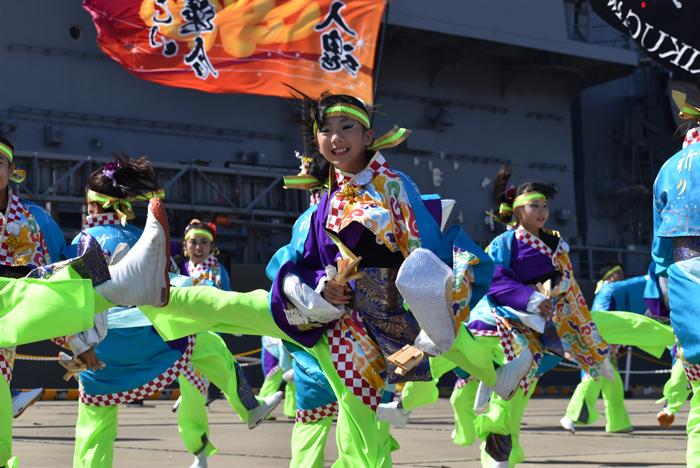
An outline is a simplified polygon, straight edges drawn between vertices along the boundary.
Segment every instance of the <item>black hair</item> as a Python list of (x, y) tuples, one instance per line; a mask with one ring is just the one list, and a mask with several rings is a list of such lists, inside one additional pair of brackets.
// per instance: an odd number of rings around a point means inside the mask
[(612, 269), (618, 267), (622, 268), (622, 264), (618, 261), (614, 260), (608, 260), (601, 269), (600, 272), (600, 276), (602, 280), (608, 272), (609, 273)]
[[(93, 172), (89, 178), (86, 189), (115, 198), (127, 198), (160, 190), (155, 173), (147, 156), (132, 161), (125, 153), (113, 153), (115, 166), (112, 178), (107, 175), (104, 167)], [(114, 211), (113, 207), (103, 210), (109, 212)]]
[[(323, 181), (328, 178), (330, 164), (322, 155), (318, 149), (314, 127), (315, 123), (318, 129), (323, 125), (325, 112), (327, 108), (337, 103), (344, 103), (351, 104), (363, 110), (368, 114), (377, 113), (375, 106), (367, 106), (357, 98), (347, 94), (334, 94), (327, 90), (322, 92), (318, 99), (314, 99), (293, 87), (285, 84), (289, 89), (292, 105), (301, 109), (304, 117), (288, 116), (289, 120), (301, 125), (304, 139), (309, 151), (308, 157), (312, 159), (309, 170), (309, 174)], [(374, 151), (367, 150), (365, 155), (367, 162), (374, 155)]]
[[(503, 203), (512, 204), (515, 198), (520, 195), (531, 192), (538, 192), (543, 194), (547, 200), (552, 200), (557, 193), (557, 189), (551, 185), (539, 182), (532, 182), (530, 181), (522, 183), (516, 187), (508, 188), (508, 183), (514, 171), (511, 166), (503, 165), (496, 177), (494, 183), (494, 194), (498, 204)], [(512, 218), (514, 214), (506, 214), (508, 215), (498, 214), (502, 222), (509, 222)]]

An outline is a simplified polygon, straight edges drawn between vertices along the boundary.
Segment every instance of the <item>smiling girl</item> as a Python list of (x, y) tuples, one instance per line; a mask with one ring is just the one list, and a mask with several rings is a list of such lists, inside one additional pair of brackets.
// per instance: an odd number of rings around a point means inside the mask
[[(472, 312), (469, 328), (482, 334), (489, 332), (501, 337), (501, 344), (505, 350), (516, 350), (506, 354), (509, 359), (529, 349), (535, 356), (531, 367), (521, 382), (520, 389), (510, 401), (505, 401), (497, 395), (493, 396), (488, 413), (477, 418), (475, 422), (478, 435), (486, 443), (482, 445), (482, 466), (487, 467), (508, 467), (524, 461), (524, 454), (519, 442), (520, 424), (525, 407), (539, 376), (558, 363), (564, 355), (577, 362), (595, 379), (602, 375), (614, 378), (611, 368), (607, 365), (608, 345), (600, 336), (574, 277), (568, 254), (569, 248), (558, 232), (544, 229), (549, 216), (549, 202), (558, 192), (553, 186), (538, 182), (528, 182), (506, 188), (513, 173), (512, 167), (504, 166), (497, 175), (494, 184), (494, 192), (500, 205), (499, 220), (510, 228), (491, 242), (488, 251), (496, 266), (493, 281), (487, 294)], [(537, 283), (544, 284), (551, 279), (552, 289), (562, 293), (552, 300), (536, 290)], [(477, 394), (477, 406), (485, 404)]]
[[(271, 293), (271, 310), (277, 324), (290, 338), (308, 348), (330, 347), (330, 360), (319, 352), (317, 358), (339, 401), (338, 445), (341, 464), (372, 467), (390, 464), (390, 456), (377, 437), (375, 413), (386, 383), (433, 380), (428, 357), (441, 354), (501, 391), (507, 399), (511, 394), (504, 381), (505, 368), (499, 375), (495, 372), (490, 358), (467, 333), (459, 333), (470, 308), (486, 290), (491, 278), (490, 259), (456, 226), (443, 237), (438, 222), (428, 212), (415, 185), (407, 176), (390, 168), (380, 149), (396, 146), (408, 137), (410, 131), (396, 127), (386, 135), (375, 139), (365, 104), (353, 96), (325, 93), (315, 100), (298, 92), (300, 104), (306, 111), (307, 119), (301, 120), (313, 158), (330, 163), (329, 192), (296, 222), (291, 245), (277, 253), (268, 267), (268, 276), (275, 279)], [(396, 368), (387, 358), (405, 345), (412, 345), (426, 353), (419, 363), (402, 376), (394, 372)], [(347, 261), (361, 259), (353, 281), (339, 283), (336, 263), (341, 258)], [(524, 371), (514, 381), (513, 390)]]

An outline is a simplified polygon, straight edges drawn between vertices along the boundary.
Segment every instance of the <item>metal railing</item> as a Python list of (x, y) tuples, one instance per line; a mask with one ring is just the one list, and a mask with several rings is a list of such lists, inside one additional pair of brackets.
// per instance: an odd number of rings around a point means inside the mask
[(584, 246), (570, 245), (570, 257), (576, 276), (580, 279), (586, 279), (592, 282), (598, 281), (599, 272), (606, 262), (612, 260), (616, 260), (622, 264), (627, 276), (640, 276), (646, 274), (651, 260), (651, 247), (634, 246), (636, 249), (626, 249), (606, 247)]

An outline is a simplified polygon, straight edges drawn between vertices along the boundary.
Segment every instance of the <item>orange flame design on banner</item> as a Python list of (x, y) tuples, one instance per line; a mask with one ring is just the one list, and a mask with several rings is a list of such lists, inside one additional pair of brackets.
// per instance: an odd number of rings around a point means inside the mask
[(289, 92), (283, 83), (289, 84), (311, 95), (317, 95), (326, 90), (349, 93), (371, 103), (373, 67), (378, 34), (385, 5), (383, 0), (103, 0), (84, 0), (84, 7), (91, 13), (98, 32), (98, 42), (103, 51), (134, 75), (144, 79), (170, 86), (192, 88), (215, 93), (246, 93), (287, 97)]

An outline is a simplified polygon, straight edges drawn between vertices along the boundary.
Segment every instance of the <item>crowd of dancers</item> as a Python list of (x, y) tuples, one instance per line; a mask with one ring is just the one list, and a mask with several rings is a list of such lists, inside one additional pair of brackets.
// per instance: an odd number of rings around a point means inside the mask
[[(623, 346), (636, 346), (658, 357), (672, 347), (675, 361), (657, 421), (668, 428), (700, 377), (700, 331), (694, 319), (693, 290), (700, 288), (698, 190), (691, 166), (700, 141), (696, 126), (692, 124), (681, 149), (661, 170), (654, 188), (655, 234), (652, 263), (648, 276), (626, 279), (621, 264), (606, 264), (593, 307), (589, 308), (576, 281), (567, 245), (558, 232), (545, 228), (556, 187), (538, 181), (510, 185), (514, 169), (504, 166), (493, 181), (499, 209), (493, 216), (506, 228), (483, 250), (459, 226), (446, 226), (452, 204), (434, 195), (421, 194), (409, 176), (390, 168), (380, 150), (400, 145), (411, 132), (398, 126), (376, 139), (369, 122), (372, 109), (354, 96), (324, 93), (316, 99), (291, 90), (305, 117), (300, 120), (310, 153), (301, 157), (301, 173), (285, 178), (286, 188), (309, 190), (311, 207), (294, 223), (290, 243), (275, 254), (265, 270), (272, 283), (270, 291), (234, 292), (226, 270), (217, 260), (216, 225), (194, 219), (185, 227), (183, 249), (171, 242), (163, 193), (147, 158), (133, 159), (121, 154), (89, 176), (86, 186), (87, 217), (81, 233), (67, 246), (59, 227), (41, 207), (18, 197), (8, 182), (21, 183), (25, 174), (13, 163), (14, 145), (0, 136), (0, 372), (0, 467), (16, 467), (20, 461), (12, 457), (12, 420), (40, 396), (40, 391), (18, 392), (10, 389), (16, 346), (48, 339), (70, 351), (81, 367), (74, 467), (112, 467), (119, 406), (146, 398), (177, 380), (179, 384), (178, 426), (184, 445), (194, 457), (193, 467), (207, 467), (207, 458), (218, 451), (212, 443), (205, 406), (208, 383), (214, 383), (250, 430), (264, 422), (284, 397), (279, 385), (285, 380), (284, 414), (296, 418), (291, 441), (291, 467), (323, 467), (325, 443), (335, 417), (339, 467), (388, 467), (399, 444), (390, 434), (391, 426), (405, 427), (413, 409), (436, 402), (440, 377), (451, 370), (459, 376), (451, 400), (455, 415), (454, 443), (468, 447), (481, 439), (482, 467), (512, 467), (526, 459), (519, 435), (523, 414), (540, 376), (565, 359), (581, 367), (582, 378), (560, 423), (573, 434), (577, 424), (591, 424), (600, 417), (593, 406), (602, 391), (609, 433), (633, 432), (623, 401), (624, 392), (616, 361)], [(262, 336), (265, 383), (256, 395), (220, 333)], [(700, 466), (700, 404), (693, 397), (688, 424), (688, 466)], [(143, 231), (127, 223), (134, 217), (132, 202), (148, 202), (148, 217)], [(681, 98), (679, 102), (684, 118), (697, 125), (700, 112)]]

